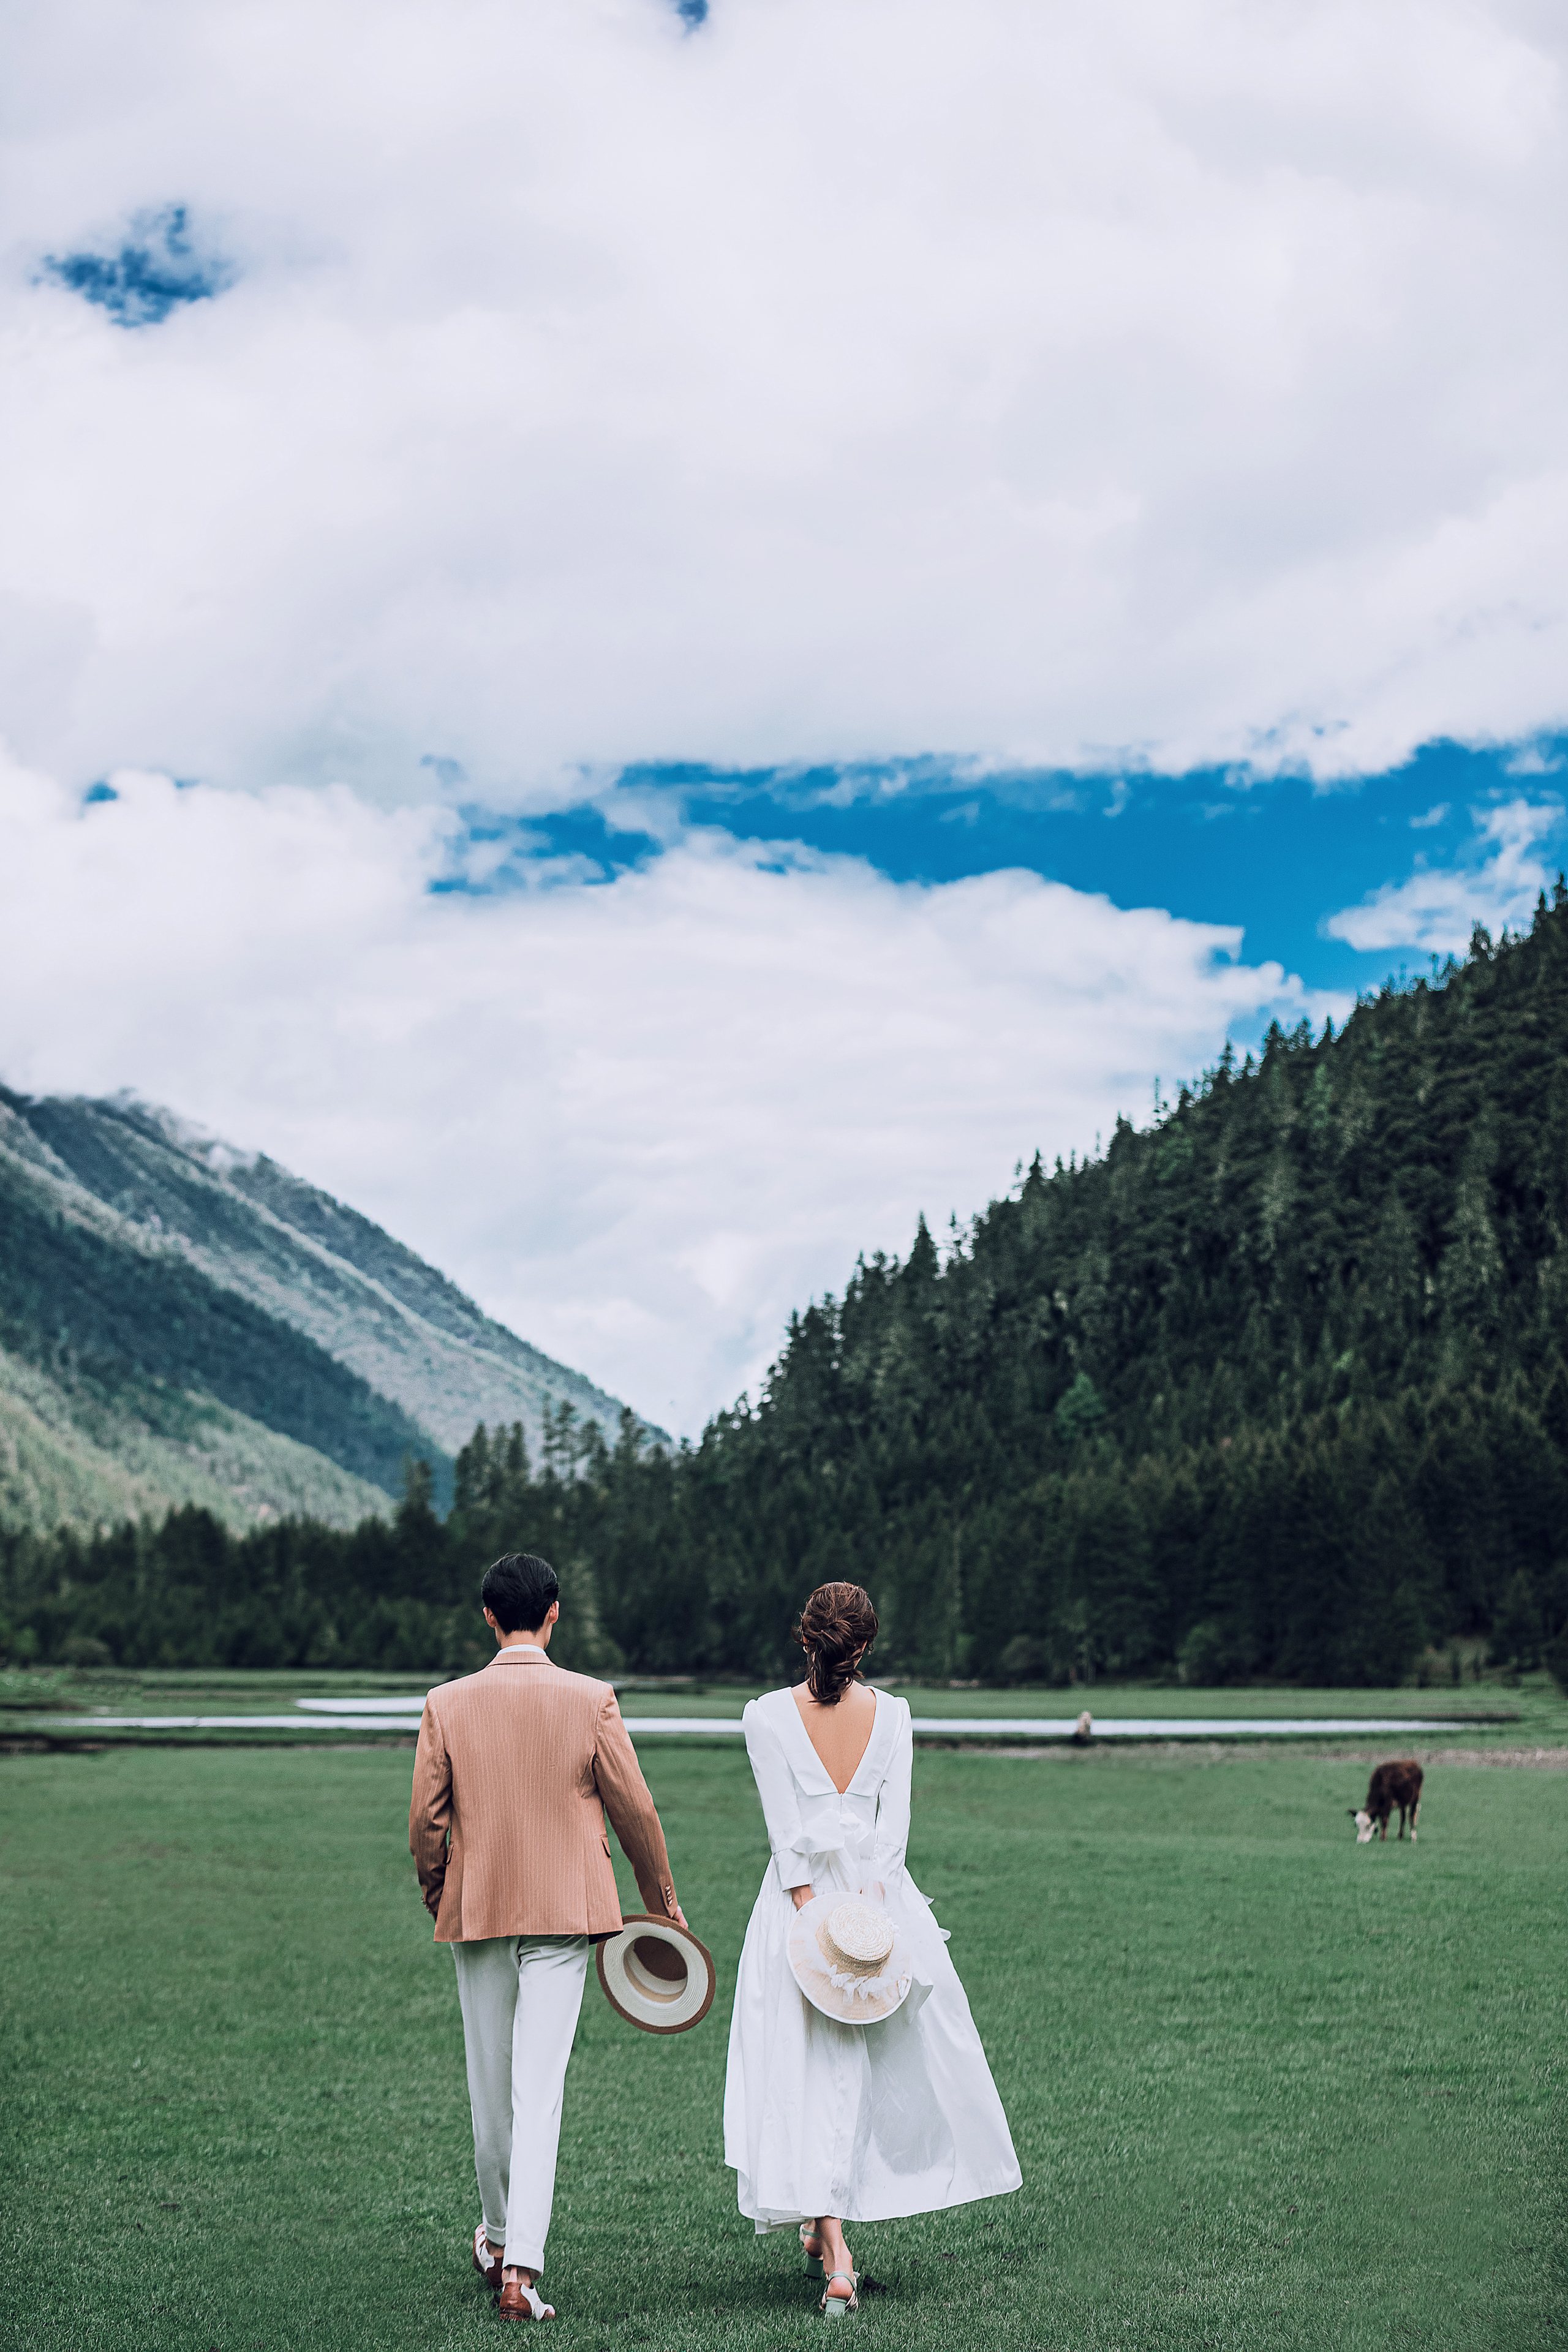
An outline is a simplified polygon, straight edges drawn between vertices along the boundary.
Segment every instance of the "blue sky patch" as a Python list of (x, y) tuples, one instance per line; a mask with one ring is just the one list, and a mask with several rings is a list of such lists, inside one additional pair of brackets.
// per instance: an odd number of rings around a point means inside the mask
[[(1184, 775), (994, 775), (928, 772), (859, 780), (831, 772), (737, 778), (679, 785), (689, 822), (719, 824), (735, 835), (797, 838), (821, 849), (862, 856), (897, 880), (946, 881), (1015, 866), (1108, 898), (1121, 908), (1152, 906), (1203, 922), (1243, 926), (1247, 961), (1276, 958), (1315, 987), (1354, 988), (1375, 984), (1402, 963), (1425, 969), (1426, 956), (1355, 948), (1326, 929), (1332, 918), (1381, 888), (1438, 866), (1479, 876), (1490, 845), (1476, 819), (1505, 802), (1557, 803), (1540, 772), (1519, 774), (1517, 753), (1471, 751), (1445, 742), (1427, 747), (1397, 771), (1325, 792), (1299, 778), (1261, 781), (1212, 770)], [(1558, 855), (1562, 850), (1561, 803), (1556, 806)]]
[(440, 888), (481, 892), (559, 881), (601, 882), (651, 858), (689, 827), (715, 828), (748, 844), (789, 844), (863, 859), (894, 881), (946, 882), (1022, 867), (1128, 908), (1155, 907), (1200, 922), (1242, 927), (1247, 961), (1276, 960), (1312, 988), (1352, 992), (1430, 970), (1433, 941), (1445, 925), (1526, 920), (1537, 887), (1568, 858), (1568, 824), (1558, 778), (1568, 742), (1480, 750), (1437, 742), (1390, 772), (1324, 790), (1298, 776), (1266, 780), (1220, 768), (1184, 774), (986, 772), (953, 761), (732, 772), (670, 763), (630, 767), (585, 803), (518, 820), (468, 808), (465, 852)]
[(128, 330), (158, 324), (177, 307), (211, 299), (233, 282), (233, 268), (193, 239), (186, 205), (173, 205), (134, 215), (121, 242), (106, 251), (81, 250), (46, 257), (41, 274), (104, 310), (115, 323)]
[(578, 806), (541, 818), (515, 818), (472, 808), (461, 810), (465, 827), (449, 868), (427, 886), (437, 895), (481, 896), (519, 889), (567, 883), (582, 886), (613, 881), (620, 874), (658, 854), (664, 843), (637, 825), (620, 825), (597, 806)]

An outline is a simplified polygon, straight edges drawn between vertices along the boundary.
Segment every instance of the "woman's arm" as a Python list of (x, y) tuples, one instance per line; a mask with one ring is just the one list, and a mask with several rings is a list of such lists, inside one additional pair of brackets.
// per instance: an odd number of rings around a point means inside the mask
[(907, 1701), (900, 1701), (903, 1715), (879, 1799), (871, 1867), (886, 1879), (895, 1878), (904, 1871), (910, 1821), (912, 1759), (912, 1723)]
[(811, 1896), (809, 1860), (795, 1847), (802, 1830), (793, 1776), (780, 1741), (755, 1700), (746, 1706), (742, 1719), (748, 1752), (781, 1885), (795, 1893), (797, 1906)]

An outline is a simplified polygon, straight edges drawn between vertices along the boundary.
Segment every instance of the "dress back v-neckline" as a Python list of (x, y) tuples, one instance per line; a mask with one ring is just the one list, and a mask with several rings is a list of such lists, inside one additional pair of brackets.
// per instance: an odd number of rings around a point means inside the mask
[(843, 1798), (850, 1792), (871, 1751), (876, 1737), (881, 1708), (880, 1695), (874, 1686), (868, 1686), (873, 1699), (873, 1714), (865, 1743), (843, 1788), (839, 1788), (830, 1769), (813, 1739), (804, 1715), (795, 1698), (793, 1686), (784, 1693), (789, 1710), (816, 1764), (837, 1797)]

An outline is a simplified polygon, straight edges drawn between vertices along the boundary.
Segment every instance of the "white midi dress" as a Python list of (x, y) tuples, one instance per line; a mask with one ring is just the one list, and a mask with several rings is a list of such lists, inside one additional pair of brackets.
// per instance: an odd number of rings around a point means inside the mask
[[(910, 1816), (912, 1733), (908, 1702), (878, 1690), (871, 1739), (847, 1789), (841, 1796), (815, 1750), (792, 1692), (785, 1688), (748, 1704), (742, 1720), (773, 1855), (750, 1920), (740, 1964), (730, 2037), (724, 2111), (725, 2162), (737, 2172), (739, 2206), (761, 2232), (825, 2215), (867, 2222), (942, 2209), (1017, 2189), (1022, 2180), (1005, 2117), (963, 1989), (931, 1908), (904, 1866)], [(879, 1882), (888, 1912), (905, 1936), (914, 1980), (909, 1999), (889, 2019), (866, 2027), (842, 2024), (825, 2017), (804, 1998), (788, 1963), (786, 1946), (795, 1910), (788, 1888), (809, 1881), (817, 1893), (871, 1894)]]

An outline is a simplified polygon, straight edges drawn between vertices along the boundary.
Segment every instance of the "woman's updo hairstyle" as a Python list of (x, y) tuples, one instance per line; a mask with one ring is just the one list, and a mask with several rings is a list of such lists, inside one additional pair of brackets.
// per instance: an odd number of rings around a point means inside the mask
[(825, 1706), (836, 1705), (854, 1680), (858, 1654), (873, 1641), (879, 1629), (878, 1615), (865, 1590), (849, 1582), (829, 1582), (818, 1588), (808, 1599), (798, 1622), (797, 1631), (808, 1659), (807, 1685), (814, 1699)]

